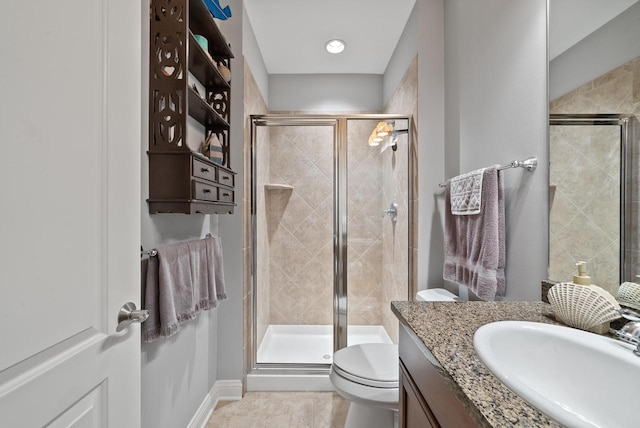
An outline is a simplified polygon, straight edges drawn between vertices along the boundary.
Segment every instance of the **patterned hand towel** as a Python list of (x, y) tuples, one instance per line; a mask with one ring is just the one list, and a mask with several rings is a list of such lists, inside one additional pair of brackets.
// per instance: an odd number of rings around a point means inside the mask
[(157, 248), (158, 255), (149, 259), (147, 272), (144, 307), (150, 311), (149, 317), (143, 325), (144, 340), (148, 342), (177, 333), (181, 324), (196, 317), (199, 312), (217, 306), (218, 301), (226, 299), (222, 267), (222, 252), (217, 238), (206, 239), (173, 244)]
[(485, 168), (483, 168), (455, 177), (450, 180), (450, 198), (451, 210), (454, 215), (471, 215), (478, 214), (480, 211), (482, 196), (483, 179)]
[(450, 196), (451, 189), (450, 182), (447, 182), (445, 200), (446, 205), (445, 216), (445, 259), (443, 277), (448, 280), (454, 281), (467, 286), (475, 294), (482, 299), (491, 301), (505, 295), (505, 228), (504, 193), (502, 176), (494, 165), (483, 172), (481, 205), (478, 213), (473, 215), (453, 215)]

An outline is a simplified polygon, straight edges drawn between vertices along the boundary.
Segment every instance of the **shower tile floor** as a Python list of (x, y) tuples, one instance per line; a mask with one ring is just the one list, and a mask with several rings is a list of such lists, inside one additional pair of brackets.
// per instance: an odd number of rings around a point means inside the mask
[(237, 401), (219, 403), (207, 423), (206, 428), (343, 428), (349, 408), (349, 401), (343, 398), (334, 392), (247, 392), (241, 400)]
[[(269, 325), (257, 353), (257, 363), (291, 363), (314, 364), (328, 364), (332, 363), (333, 347), (333, 327), (329, 325)], [(348, 346), (364, 343), (391, 343), (390, 338), (382, 326), (348, 326)]]

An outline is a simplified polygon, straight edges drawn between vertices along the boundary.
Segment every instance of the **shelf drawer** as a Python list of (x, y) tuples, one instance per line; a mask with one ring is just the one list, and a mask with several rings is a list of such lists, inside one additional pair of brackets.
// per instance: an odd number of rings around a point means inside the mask
[(213, 182), (217, 181), (216, 180), (216, 167), (205, 163), (193, 157), (193, 176), (199, 178)]
[(219, 201), (218, 192), (218, 187), (207, 184), (197, 181), (193, 181), (193, 193), (194, 199), (200, 200), (213, 201)]
[(229, 172), (227, 172), (221, 169), (218, 169), (218, 178), (217, 182), (222, 185), (232, 187), (234, 187), (235, 183), (234, 182), (234, 174)]
[(218, 191), (219, 192), (218, 197), (219, 197), (218, 201), (220, 202), (229, 203), (233, 203), (234, 201), (234, 191), (229, 189), (221, 188), (219, 188)]

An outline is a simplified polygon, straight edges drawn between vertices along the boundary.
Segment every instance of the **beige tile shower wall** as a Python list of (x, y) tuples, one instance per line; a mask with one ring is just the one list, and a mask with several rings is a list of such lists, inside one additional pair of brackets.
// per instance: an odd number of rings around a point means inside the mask
[(588, 274), (592, 277), (592, 281), (615, 295), (619, 284), (619, 227), (620, 215), (619, 206), (620, 190), (619, 169), (620, 149), (619, 128), (615, 126), (550, 126), (550, 184), (555, 187), (550, 214), (550, 247), (549, 276), (551, 280), (570, 281), (576, 270), (575, 263), (579, 260), (586, 260), (588, 264)]
[[(617, 185), (619, 180), (608, 173), (606, 161), (617, 153), (597, 153), (589, 159), (583, 148), (594, 136), (577, 129), (568, 131), (563, 127), (552, 127), (551, 133), (550, 170), (551, 184), (557, 186), (551, 208), (550, 229), (551, 233), (550, 280), (570, 280), (574, 261), (562, 248), (568, 248), (572, 241), (584, 246), (593, 260), (590, 270), (593, 282), (617, 293), (617, 278), (601, 266), (605, 265), (605, 258), (609, 259), (608, 263), (618, 265), (618, 242), (612, 239), (618, 226), (616, 216), (611, 214), (609, 207), (617, 204), (607, 190)], [(601, 76), (550, 102), (550, 113), (590, 113), (633, 114), (640, 118), (640, 57), (629, 62)], [(577, 203), (571, 189), (585, 180), (601, 180), (610, 184), (602, 187), (597, 195), (586, 195), (590, 203)], [(631, 218), (636, 219), (639, 213), (638, 180), (639, 154), (635, 151), (638, 142), (634, 140), (632, 157), (634, 165), (633, 197)], [(579, 239), (568, 229), (577, 216), (587, 218), (590, 230), (583, 231)], [(631, 243), (637, 272), (640, 249), (638, 241)], [(559, 145), (555, 145), (554, 140), (560, 141)], [(605, 140), (613, 137), (604, 135)], [(597, 134), (603, 131), (591, 130)], [(566, 180), (573, 177), (573, 182)], [(608, 216), (610, 221), (604, 222)]]
[(269, 244), (270, 324), (315, 324), (332, 325), (333, 283), (332, 277), (333, 265), (333, 127), (270, 127), (269, 143), (270, 147), (269, 158), (270, 182), (274, 184), (287, 185), (292, 188), (266, 191), (267, 229)]
[[(390, 310), (390, 302), (396, 300), (407, 300), (410, 289), (412, 294), (416, 289), (415, 284), (408, 284), (409, 257), (413, 258), (413, 268), (418, 264), (415, 258), (417, 254), (417, 225), (413, 227), (413, 234), (409, 237), (409, 185), (414, 186), (413, 201), (414, 220), (417, 220), (418, 197), (417, 186), (417, 145), (415, 140), (412, 148), (408, 146), (409, 137), (405, 134), (399, 137), (397, 151), (386, 150), (381, 156), (383, 184), (382, 209), (387, 208), (389, 203), (394, 202), (398, 203), (398, 219), (395, 227), (387, 217), (383, 224), (383, 292), (381, 309), (384, 328), (395, 343), (397, 343), (398, 327), (397, 319)], [(385, 109), (385, 113), (411, 115), (417, 119), (417, 59), (415, 59), (407, 70), (403, 79)], [(416, 125), (397, 123), (398, 128), (404, 128), (408, 126), (415, 135)], [(409, 177), (409, 161), (415, 166), (414, 177)]]
[(348, 293), (348, 325), (382, 325), (383, 277), (383, 256), (382, 227), (384, 221), (381, 217), (382, 195), (382, 177), (380, 148), (368, 146), (368, 139), (378, 122), (377, 120), (347, 120), (347, 175), (348, 247), (347, 251), (348, 259), (347, 275)]
[[(267, 226), (265, 203), (264, 185), (268, 180), (269, 173), (268, 150), (269, 144), (268, 133), (263, 132), (258, 135), (256, 143), (257, 157), (268, 160), (259, 164), (256, 173), (257, 203), (258, 208), (256, 213), (257, 229), (257, 251), (259, 255), (256, 268), (257, 276), (260, 280), (257, 292), (261, 298), (257, 300), (256, 311), (257, 309), (256, 330), (257, 344), (261, 343), (263, 337), (269, 321), (269, 249), (267, 235)], [(252, 261), (251, 226), (250, 203), (244, 201), (244, 213), (245, 223), (244, 228), (245, 250), (244, 271), (245, 269), (244, 292), (245, 300), (244, 305), (245, 333), (244, 331), (245, 348), (249, 349), (251, 334), (248, 323), (251, 318), (251, 299), (257, 297), (252, 295), (250, 276)], [(245, 114), (245, 154), (250, 153), (250, 114), (267, 114), (267, 107), (250, 70), (246, 62), (244, 62), (245, 90), (244, 110)], [(247, 188), (244, 193), (246, 198), (250, 198), (250, 192)], [(245, 165), (245, 171), (251, 171), (249, 165)], [(250, 161), (249, 156), (245, 155), (246, 162)]]
[(639, 57), (559, 97), (550, 102), (550, 113), (554, 114), (565, 113), (588, 113), (633, 114), (640, 117), (640, 57)]

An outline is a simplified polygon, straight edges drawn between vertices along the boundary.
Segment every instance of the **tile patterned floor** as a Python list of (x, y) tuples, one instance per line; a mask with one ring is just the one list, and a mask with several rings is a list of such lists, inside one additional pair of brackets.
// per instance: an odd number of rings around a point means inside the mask
[(349, 407), (349, 402), (334, 392), (247, 392), (243, 398), (238, 401), (219, 403), (208, 422), (205, 428), (343, 428)]

